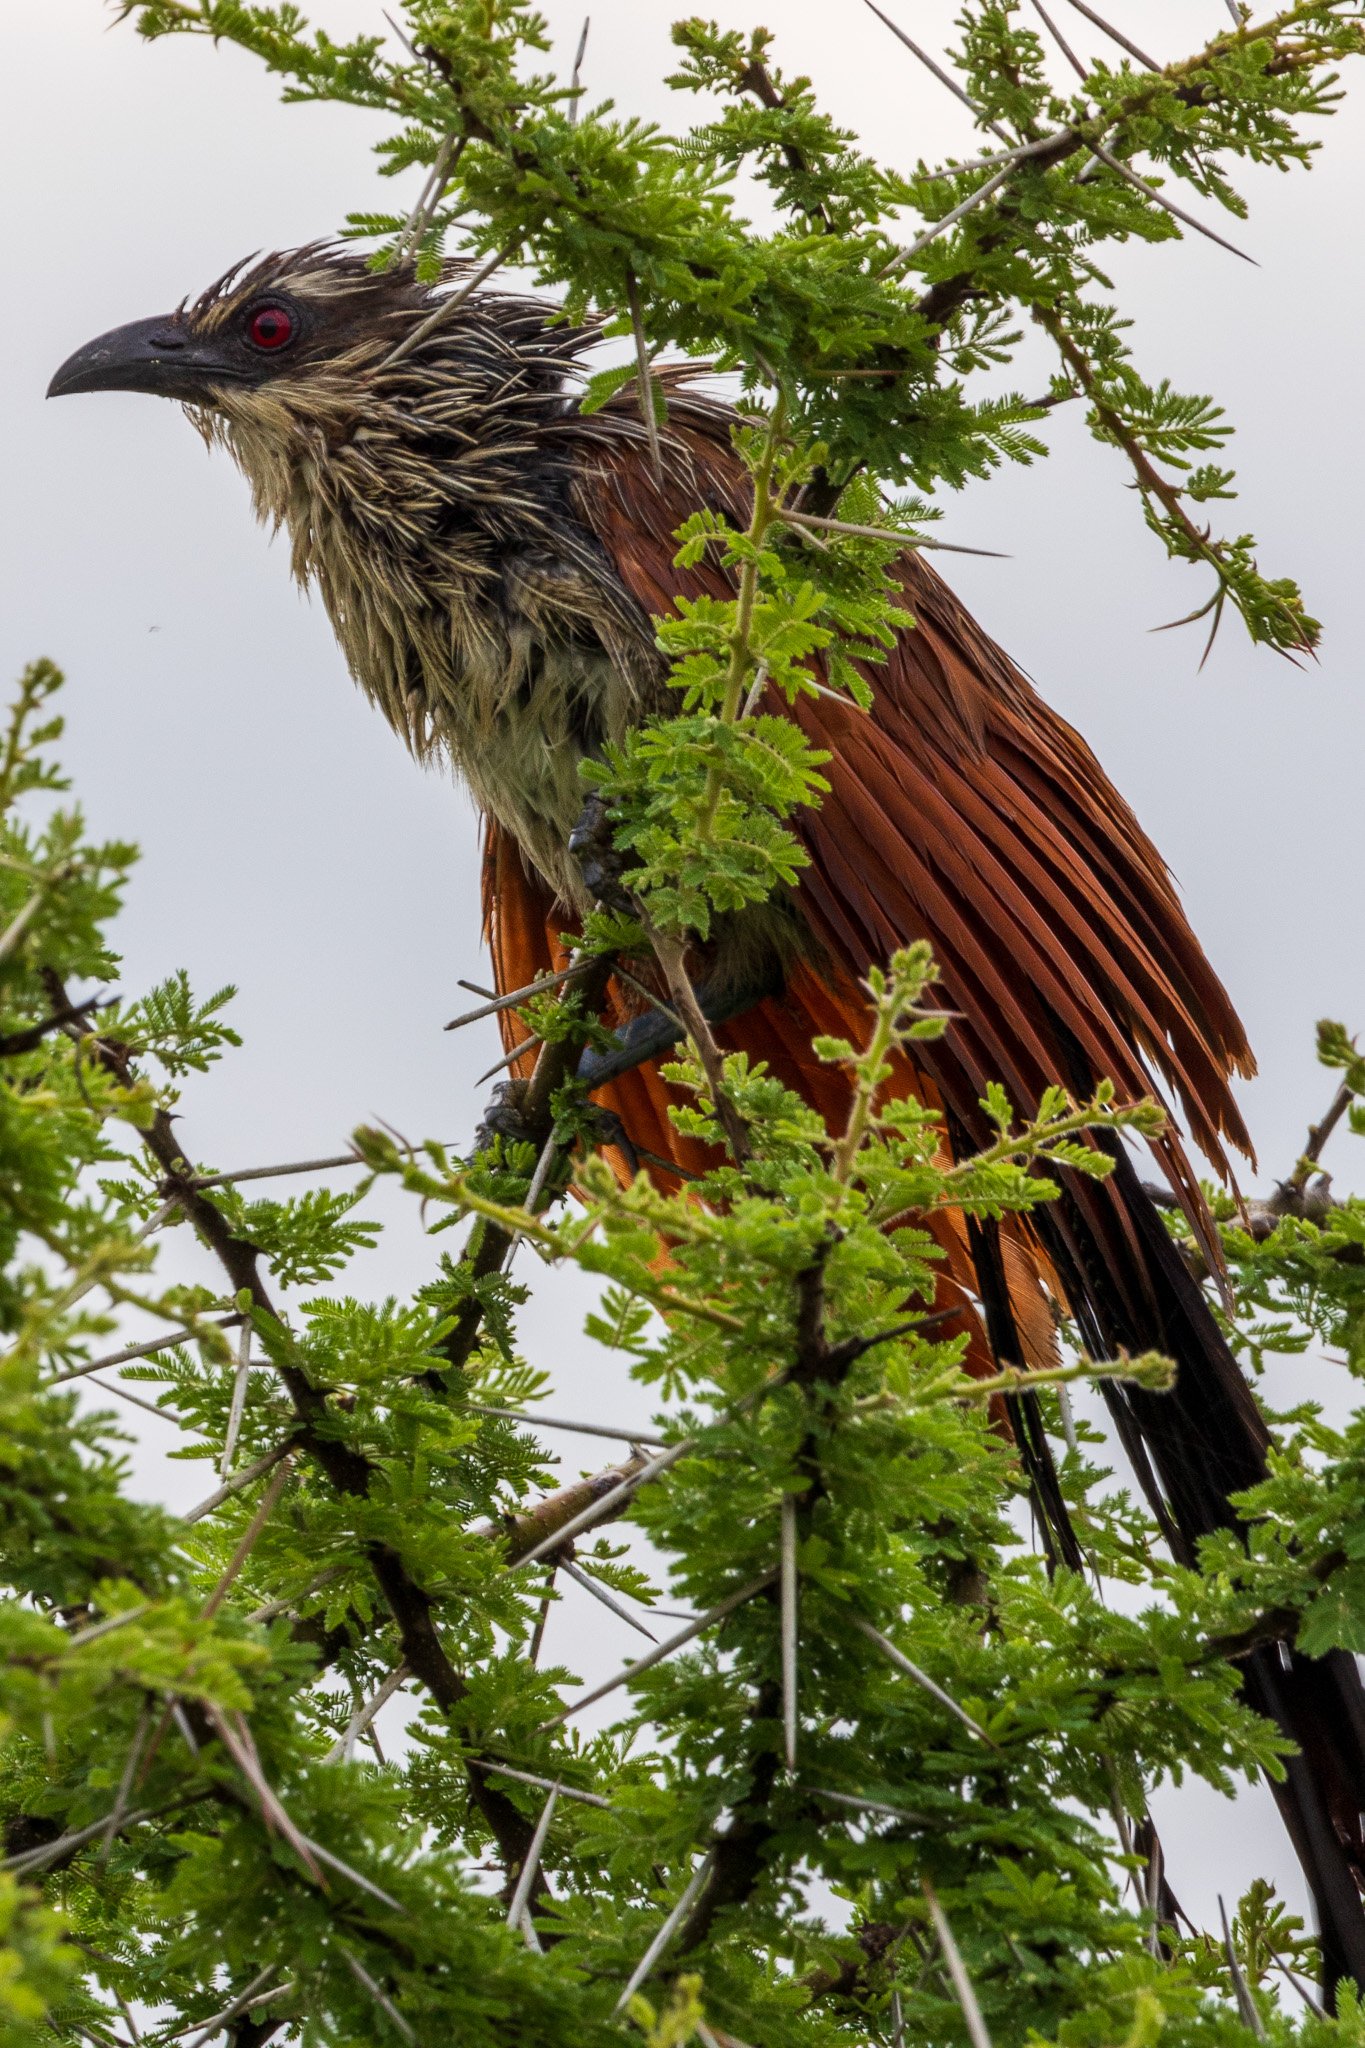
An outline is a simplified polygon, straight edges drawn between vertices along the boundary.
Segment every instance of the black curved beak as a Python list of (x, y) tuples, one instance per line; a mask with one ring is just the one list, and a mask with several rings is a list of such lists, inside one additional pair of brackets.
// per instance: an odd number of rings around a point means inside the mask
[(78, 350), (58, 369), (48, 388), (47, 397), (108, 390), (145, 392), (190, 402), (207, 400), (212, 387), (240, 377), (240, 370), (225, 360), (218, 345), (192, 337), (178, 313), (135, 322), (105, 333)]

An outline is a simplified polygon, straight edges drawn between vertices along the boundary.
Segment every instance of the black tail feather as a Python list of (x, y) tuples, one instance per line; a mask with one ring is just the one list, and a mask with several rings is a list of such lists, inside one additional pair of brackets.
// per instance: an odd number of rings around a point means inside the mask
[[(1115, 1172), (1102, 1184), (1068, 1177), (1059, 1200), (1033, 1217), (1056, 1266), (1083, 1341), (1097, 1359), (1160, 1350), (1177, 1364), (1177, 1384), (1165, 1395), (1113, 1381), (1104, 1388), (1116, 1428), (1171, 1549), (1180, 1561), (1194, 1562), (1200, 1536), (1239, 1525), (1229, 1499), (1264, 1477), (1269, 1434), (1252, 1394), (1204, 1296), (1122, 1148), (1114, 1143)], [(1242, 1662), (1246, 1698), (1292, 1739), (1298, 1751), (1271, 1789), (1305, 1873), (1318, 1918), (1327, 1993), (1346, 1977), (1365, 1988), (1365, 1692), (1354, 1657), (1340, 1651), (1316, 1660), (1273, 1645), (1255, 1651)]]

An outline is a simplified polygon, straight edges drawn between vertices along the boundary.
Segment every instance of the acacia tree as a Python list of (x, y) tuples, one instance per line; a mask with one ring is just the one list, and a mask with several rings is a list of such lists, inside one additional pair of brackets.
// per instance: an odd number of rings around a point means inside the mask
[[(1105, 241), (1173, 238), (1194, 205), (1240, 212), (1231, 163), (1305, 163), (1340, 60), (1365, 48), (1361, 0), (1245, 15), (1186, 62), (1159, 67), (1115, 29), (1120, 55), (1056, 86), (1057, 53), (1018, 8), (968, 0), (948, 83), (984, 131), (979, 159), (895, 173), (868, 161), (754, 37), (680, 24), (678, 90), (704, 96), (703, 124), (676, 136), (642, 126), (535, 69), (546, 34), (522, 0), (409, 0), (397, 40), (310, 37), (294, 7), (133, 0), (139, 29), (237, 41), (285, 76), (288, 96), (345, 100), (395, 117), (382, 168), (428, 170), (411, 216), (356, 215), (348, 230), (437, 279), (449, 241), (471, 264), (447, 304), (513, 260), (631, 349), (587, 386), (589, 406), (636, 378), (652, 418), (660, 347), (707, 358), (745, 393), (754, 518), (742, 533), (699, 513), (678, 536), (682, 557), (719, 549), (736, 591), (659, 621), (679, 704), (601, 766), (634, 904), (589, 922), (576, 983), (520, 1002), (543, 1047), (521, 1111), (532, 1138), (463, 1157), (362, 1129), (346, 1158), (361, 1186), (260, 1199), (194, 1152), (193, 1095), (234, 1040), (222, 991), (200, 1004), (181, 977), (139, 999), (114, 996), (109, 930), (134, 860), (129, 846), (93, 846), (60, 795), (51, 666), (25, 676), (0, 755), (0, 1162), (5, 1194), (0, 1399), (5, 1850), (0, 2038), (526, 2042), (726, 2043), (1218, 2039), (1360, 2032), (1349, 1985), (1329, 2018), (1308, 1993), (1313, 1943), (1259, 1881), (1214, 1937), (1176, 1915), (1145, 1808), (1156, 1780), (1277, 1772), (1284, 1740), (1241, 1701), (1237, 1656), (1264, 1642), (1365, 1649), (1365, 1429), (1295, 1413), (1238, 1537), (1208, 1539), (1198, 1570), (1173, 1564), (1066, 1401), (1066, 1382), (1109, 1373), (1162, 1385), (1165, 1361), (1067, 1359), (1032, 1379), (1093, 1576), (1060, 1570), (1016, 1537), (1021, 1469), (999, 1411), (1021, 1376), (971, 1381), (934, 1320), (933, 1211), (996, 1217), (1052, 1199), (1047, 1165), (1102, 1175), (1096, 1132), (1156, 1133), (1159, 1107), (1052, 1092), (1029, 1121), (993, 1092), (995, 1144), (950, 1166), (934, 1115), (883, 1091), (897, 1049), (943, 1030), (928, 953), (912, 948), (869, 977), (866, 1038), (815, 1047), (853, 1079), (848, 1126), (834, 1132), (762, 1072), (715, 1053), (679, 965), (684, 938), (799, 877), (794, 812), (820, 799), (820, 764), (795, 723), (753, 710), (764, 677), (793, 702), (823, 681), (865, 703), (879, 653), (902, 626), (888, 566), (964, 479), (1037, 454), (1048, 407), (1073, 402), (1131, 465), (1148, 527), (1202, 578), (1193, 614), (1217, 624), (1228, 606), (1272, 649), (1310, 648), (1317, 631), (1293, 585), (1261, 574), (1251, 539), (1203, 523), (1233, 493), (1219, 408), (1140, 374), (1098, 259)], [(1323, 1143), (1365, 1090), (1365, 1063), (1335, 1025), (1319, 1047), (1339, 1091), (1273, 1205), (1218, 1208), (1245, 1357), (1326, 1341), (1365, 1364), (1364, 1207), (1314, 1180)], [(680, 1194), (608, 1174), (572, 1075), (601, 961), (650, 941), (696, 1030), (675, 1067), (681, 1128), (714, 1143), (716, 1167)], [(589, 1334), (658, 1397), (658, 1435), (557, 1493), (530, 1409), (549, 1376), (518, 1350), (511, 1253), (522, 1239), (604, 1283)], [(595, 1690), (538, 1660), (546, 1606), (566, 1577), (636, 1623), (666, 1587), (695, 1617)], [(335, 1290), (372, 1237), (363, 1194), (379, 1175), (401, 1181), (434, 1229), (468, 1226), (412, 1301), (371, 1304)], [(154, 1405), (220, 1481), (181, 1519), (129, 1499), (115, 1418), (77, 1402), (76, 1382)], [(1026, 315), (1057, 347), (1058, 371), (1043, 405), (994, 393)], [(176, 1278), (173, 1225), (189, 1226), (219, 1262), (216, 1285)], [(625, 1515), (649, 1534), (656, 1571), (625, 1562), (610, 1525)], [(411, 1718), (396, 1750), (376, 1735), (401, 1693)], [(773, 222), (757, 233), (741, 209), (757, 180)], [(576, 1717), (603, 1696), (614, 1715), (589, 1739)], [(122, 1342), (133, 1309), (156, 1334)]]

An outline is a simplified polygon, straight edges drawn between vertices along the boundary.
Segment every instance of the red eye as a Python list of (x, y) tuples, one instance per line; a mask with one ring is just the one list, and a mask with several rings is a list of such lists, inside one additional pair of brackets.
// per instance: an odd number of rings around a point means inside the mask
[(265, 350), (274, 350), (284, 347), (292, 340), (295, 330), (295, 323), (290, 313), (280, 306), (271, 305), (257, 308), (250, 316), (247, 323), (247, 336), (254, 345)]

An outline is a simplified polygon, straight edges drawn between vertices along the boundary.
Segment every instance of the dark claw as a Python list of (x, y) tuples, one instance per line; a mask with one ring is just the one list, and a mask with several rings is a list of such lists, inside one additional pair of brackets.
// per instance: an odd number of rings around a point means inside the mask
[(598, 1147), (614, 1147), (622, 1153), (632, 1176), (638, 1174), (640, 1166), (639, 1156), (619, 1115), (613, 1110), (593, 1105), (593, 1136)]
[[(638, 1066), (660, 1057), (681, 1041), (684, 1034), (672, 1018), (659, 1010), (650, 1010), (636, 1017), (615, 1032), (613, 1046), (607, 1051), (584, 1050), (577, 1067), (577, 1078), (591, 1092)], [(710, 1024), (721, 1024), (750, 1010), (762, 1001), (781, 992), (783, 982), (777, 966), (760, 984), (717, 991), (705, 985), (695, 990), (699, 1007)]]
[(521, 1079), (512, 1079), (498, 1084), (474, 1136), (474, 1148), (477, 1153), (489, 1150), (499, 1138), (505, 1144), (528, 1144), (534, 1142), (534, 1135), (523, 1119), (522, 1111), (527, 1083)]

